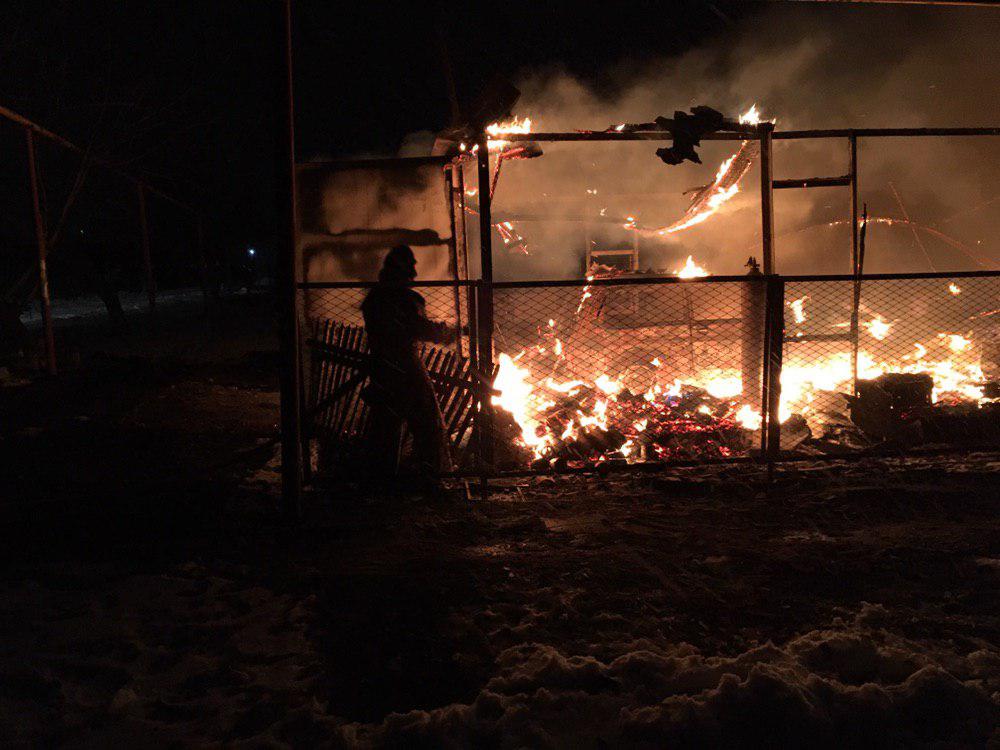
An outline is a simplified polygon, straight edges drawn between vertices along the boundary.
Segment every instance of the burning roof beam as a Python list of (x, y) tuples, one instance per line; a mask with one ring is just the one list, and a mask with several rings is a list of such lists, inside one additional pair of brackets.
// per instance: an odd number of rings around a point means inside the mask
[[(1000, 127), (947, 127), (943, 128), (900, 128), (830, 129), (774, 131), (773, 136), (774, 140), (794, 140), (818, 138), (865, 137), (893, 137), (950, 136), (954, 137), (973, 136), (1000, 136)], [(504, 136), (505, 140), (513, 142), (520, 141), (629, 141), (668, 140), (672, 138), (671, 131), (618, 132), (591, 131), (574, 131), (570, 132), (541, 132), (526, 134), (511, 133)], [(739, 132), (719, 131), (702, 135), (701, 140), (740, 141), (760, 136), (761, 126), (744, 126), (746, 130)]]

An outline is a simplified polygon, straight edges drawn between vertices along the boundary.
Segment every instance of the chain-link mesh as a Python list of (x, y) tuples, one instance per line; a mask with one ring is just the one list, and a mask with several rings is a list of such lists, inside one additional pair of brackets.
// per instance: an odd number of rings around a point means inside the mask
[(785, 283), (785, 332), (782, 373), (782, 448), (825, 453), (864, 448), (888, 441), (907, 447), (930, 443), (989, 442), (1000, 437), (992, 422), (996, 418), (990, 399), (994, 393), (989, 381), (997, 377), (1000, 280), (996, 277), (940, 277), (928, 278), (866, 279), (857, 286), (853, 280), (793, 280)]
[[(495, 285), (493, 289), (494, 362), (498, 368), (487, 469), (552, 469), (646, 462), (727, 460), (756, 454), (761, 444), (767, 308), (784, 309), (780, 380), (780, 445), (770, 444), (768, 456), (775, 459), (796, 455), (839, 455), (886, 445), (904, 449), (930, 445), (1000, 444), (1000, 275), (868, 279), (791, 277), (784, 284), (784, 297), (761, 276), (681, 282), (670, 279), (604, 279), (593, 281)], [(320, 397), (350, 378), (316, 356), (316, 343), (333, 342), (341, 349), (362, 352), (366, 349), (360, 307), (366, 287), (303, 289), (305, 398), (315, 445), (330, 437), (314, 410)], [(475, 285), (419, 287), (431, 318), (467, 327)], [(356, 456), (366, 417), (360, 385), (348, 396), (361, 402), (352, 416), (338, 418), (336, 439), (329, 444), (345, 457)], [(469, 389), (460, 454), (466, 470), (478, 467), (471, 439), (476, 397)], [(452, 344), (447, 366), (467, 362)], [(457, 345), (467, 359), (470, 337), (464, 333)]]
[[(367, 384), (367, 344), (361, 305), (370, 288), (366, 286), (312, 287), (300, 290), (301, 328), (305, 345), (301, 348), (306, 434), (311, 468), (324, 472), (355, 474), (363, 459), (370, 412), (365, 393)], [(457, 383), (471, 379), (469, 319), (471, 285), (421, 285), (413, 287), (424, 298), (427, 317), (454, 327), (457, 337), (450, 344), (424, 347), (424, 359), (438, 390), (439, 402), (453, 446), (453, 457), (460, 467), (467, 467), (474, 457), (470, 448), (472, 392)]]
[(583, 282), (578, 286), (502, 286), (495, 290), (495, 345), (499, 363), (496, 458), (501, 465), (529, 463), (537, 467), (644, 461), (711, 460), (743, 456), (759, 445), (763, 343), (766, 298), (763, 277), (750, 277), (745, 281), (680, 283), (670, 278), (632, 284), (631, 280)]

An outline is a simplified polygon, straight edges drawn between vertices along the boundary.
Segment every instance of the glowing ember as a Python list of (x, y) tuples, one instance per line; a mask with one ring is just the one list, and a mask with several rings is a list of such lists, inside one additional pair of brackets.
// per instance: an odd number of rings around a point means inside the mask
[(623, 387), (621, 382), (613, 380), (606, 375), (602, 374), (597, 377), (594, 382), (596, 387), (605, 393), (612, 396), (616, 395), (622, 391)]
[(684, 265), (673, 273), (680, 278), (685, 279), (704, 277), (709, 275), (708, 271), (698, 265), (693, 261), (693, 257), (689, 255)]
[(883, 340), (888, 336), (892, 327), (892, 323), (884, 320), (878, 315), (871, 320), (862, 324), (876, 340)]
[[(628, 462), (678, 456), (674, 442), (679, 436), (715, 456), (726, 457), (755, 443), (749, 435), (763, 427), (760, 409), (743, 400), (741, 375), (738, 369), (704, 368), (686, 378), (658, 379), (664, 365), (658, 356), (652, 359), (645, 392), (637, 393), (627, 372), (599, 370), (598, 358), (584, 358), (595, 363), (594, 373), (563, 382), (539, 377), (536, 365), (525, 362), (537, 350), (533, 347), (515, 357), (501, 353), (496, 387), (502, 392), (492, 402), (510, 412), (520, 429), (519, 442), (541, 460), (561, 456), (590, 462), (624, 457)], [(821, 434), (829, 420), (842, 425), (848, 396), (854, 389), (853, 358), (849, 349), (818, 358), (813, 355), (787, 356), (782, 366), (778, 420), (785, 423), (794, 413), (803, 417), (814, 435)], [(977, 360), (969, 361), (974, 342), (969, 336), (956, 333), (937, 334), (938, 348), (954, 358), (929, 359), (929, 346), (914, 342), (912, 352), (896, 361), (878, 362), (865, 350), (858, 351), (857, 374), (860, 379), (873, 379), (885, 373), (926, 373), (933, 379), (932, 402), (983, 404), (985, 376)], [(885, 338), (893, 324), (879, 315), (863, 324), (876, 341)], [(540, 366), (554, 361), (542, 346)], [(744, 430), (747, 437), (738, 439), (732, 430)]]
[(746, 428), (754, 431), (759, 430), (762, 424), (762, 417), (760, 413), (748, 405), (743, 405), (736, 413), (734, 417), (739, 424)]
[(961, 288), (953, 282), (948, 284), (948, 288), (949, 292), (953, 295), (957, 295), (961, 294)]
[(810, 298), (808, 296), (804, 296), (789, 303), (788, 303), (792, 310), (794, 315), (795, 323), (800, 324), (806, 320), (806, 316), (803, 310), (805, 302)]
[[(587, 299), (588, 299), (592, 296), (591, 287), (588, 283), (583, 289), (580, 301), (574, 315), (579, 315), (582, 310)], [(586, 280), (590, 282), (594, 280), (594, 275), (587, 275)]]
[(941, 333), (938, 337), (945, 340), (949, 348), (954, 352), (960, 352), (965, 350), (971, 345), (972, 341), (969, 339), (959, 334), (949, 334)]

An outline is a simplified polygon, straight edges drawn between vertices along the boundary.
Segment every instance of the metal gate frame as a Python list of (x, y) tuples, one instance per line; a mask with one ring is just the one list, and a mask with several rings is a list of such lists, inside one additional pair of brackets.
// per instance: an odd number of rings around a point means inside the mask
[[(703, 136), (704, 140), (738, 141), (756, 139), (760, 141), (761, 207), (761, 251), (766, 289), (765, 340), (763, 350), (762, 414), (761, 443), (759, 455), (726, 459), (659, 462), (628, 465), (638, 472), (712, 463), (755, 463), (772, 467), (778, 461), (813, 460), (845, 460), (853, 456), (781, 456), (780, 449), (781, 426), (777, 417), (784, 346), (784, 289), (787, 281), (854, 281), (931, 278), (1000, 277), (1000, 271), (887, 274), (863, 274), (858, 258), (858, 145), (861, 138), (1000, 136), (1000, 127), (962, 128), (883, 128), (775, 131), (773, 123), (762, 123), (731, 132), (718, 132)], [(844, 186), (851, 187), (852, 274), (780, 276), (775, 269), (775, 241), (773, 211), (774, 189)], [(490, 190), (479, 189), (480, 280), (461, 282), (475, 292), (475, 312), (469, 311), (477, 345), (474, 354), (483, 377), (494, 367), (494, 290), (512, 286), (535, 287), (581, 284), (585, 281), (496, 282), (493, 278), (492, 229)], [(815, 177), (774, 180), (772, 141), (818, 138), (847, 139), (849, 166), (847, 174), (836, 177)], [(478, 465), (475, 471), (458, 472), (453, 476), (478, 477), (485, 494), (490, 479), (552, 473), (548, 470), (497, 471), (493, 465), (493, 412), (485, 390), (480, 399), (476, 416), (476, 435), (479, 442)], [(506, 141), (571, 142), (665, 141), (674, 137), (670, 131), (624, 132), (551, 132), (503, 135)], [(479, 185), (490, 185), (489, 137), (485, 131), (478, 135), (477, 168)], [(741, 280), (746, 277), (709, 277), (683, 280), (671, 278), (645, 278), (637, 283), (706, 283)], [(559, 473), (591, 473), (597, 467), (566, 468)], [(293, 280), (288, 291), (297, 296), (307, 285)], [(283, 436), (297, 441), (300, 433), (297, 425), (291, 433), (283, 429)], [(851, 335), (857, 338), (857, 321), (851, 321)], [(929, 451), (912, 451), (913, 455), (947, 451), (936, 449)], [(968, 446), (958, 446), (949, 450), (966, 451), (975, 449)]]

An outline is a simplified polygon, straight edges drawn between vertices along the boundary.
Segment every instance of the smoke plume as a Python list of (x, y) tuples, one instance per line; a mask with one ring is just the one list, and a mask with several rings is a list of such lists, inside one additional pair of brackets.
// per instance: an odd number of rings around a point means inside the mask
[[(515, 114), (532, 117), (534, 131), (603, 129), (621, 122), (641, 122), (703, 103), (734, 117), (756, 102), (764, 118), (776, 118), (778, 130), (851, 127), (992, 126), (999, 122), (1000, 67), (993, 50), (1000, 35), (1000, 12), (989, 9), (844, 8), (820, 9), (781, 4), (683, 57), (666, 60), (619, 60), (600, 90), (562, 70), (525, 71), (516, 82), (523, 92)], [(666, 166), (654, 156), (657, 143), (545, 143), (543, 158), (504, 163), (495, 198), (494, 221), (510, 219), (528, 242), (528, 255), (506, 251), (495, 241), (498, 277), (548, 278), (580, 276), (586, 242), (596, 248), (626, 246), (632, 235), (621, 226), (630, 215), (642, 226), (666, 226), (681, 216), (691, 200), (685, 191), (710, 183), (719, 164), (739, 147), (735, 142), (704, 142), (700, 149), (703, 165)], [(860, 194), (873, 216), (910, 217), (920, 228), (902, 224), (872, 226), (868, 234), (866, 272), (970, 270), (994, 266), (1000, 250), (994, 230), (1000, 191), (1000, 137), (863, 139), (860, 146)], [(783, 273), (846, 273), (850, 271), (849, 189), (845, 188), (776, 191), (777, 269)], [(740, 184), (740, 193), (705, 223), (667, 237), (642, 238), (641, 263), (645, 269), (673, 270), (690, 254), (714, 274), (739, 274), (748, 256), (760, 254), (759, 173), (755, 166)], [(848, 173), (847, 139), (775, 142), (775, 178), (834, 176)]]

